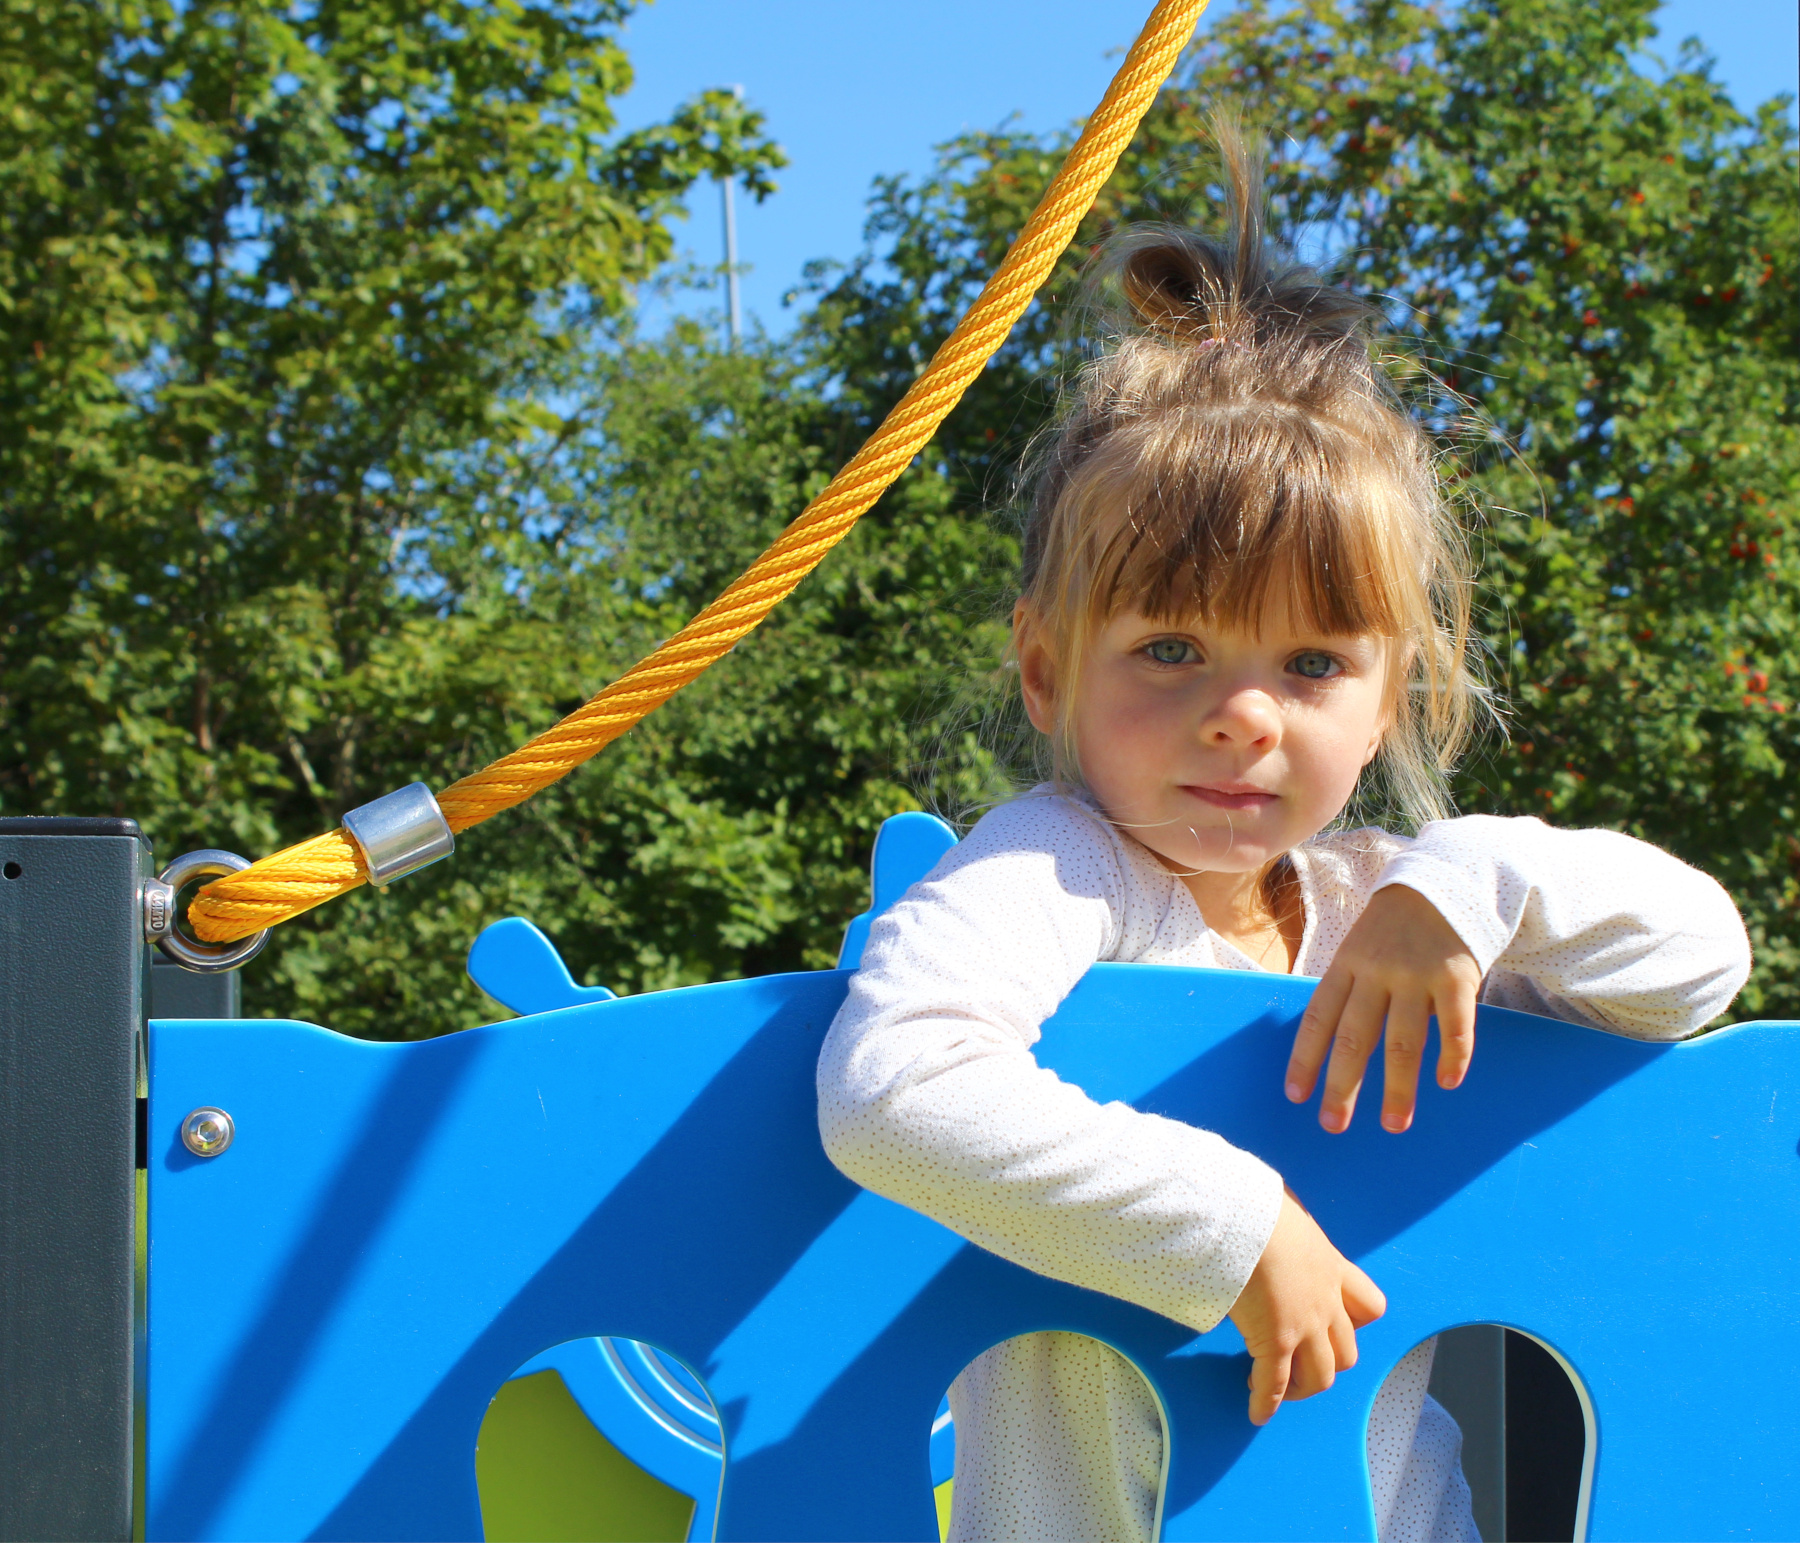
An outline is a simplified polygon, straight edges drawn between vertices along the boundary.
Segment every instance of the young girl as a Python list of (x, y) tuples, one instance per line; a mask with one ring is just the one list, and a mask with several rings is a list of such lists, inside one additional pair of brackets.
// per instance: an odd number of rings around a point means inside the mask
[[(1680, 1039), (1723, 1011), (1748, 975), (1749, 947), (1733, 904), (1714, 881), (1651, 846), (1608, 831), (1556, 831), (1531, 818), (1448, 818), (1443, 785), (1478, 698), (1467, 660), (1468, 563), (1435, 483), (1431, 452), (1371, 355), (1377, 312), (1305, 269), (1267, 256), (1257, 198), (1260, 170), (1226, 134), (1236, 220), (1223, 244), (1167, 229), (1127, 233), (1112, 255), (1137, 327), (1093, 364), (1043, 463), (1029, 514), (1013, 640), (1025, 709), (1051, 754), (1052, 780), (989, 813), (931, 875), (878, 921), (819, 1061), (820, 1125), (829, 1154), (848, 1176), (1028, 1268), (1138, 1303), (1204, 1333), (1229, 1314), (1254, 1356), (1248, 1417), (1259, 1425), (1355, 1363), (1355, 1330), (1384, 1311), (1382, 1293), (1336, 1250), (1267, 1165), (1204, 1130), (1087, 1097), (1033, 1060), (1040, 1025), (1097, 960), (1322, 974), (1293, 1050), (1285, 1095), (1304, 1101), (1325, 1069), (1320, 1121), (1332, 1132), (1349, 1126), (1367, 1060), (1386, 1030), (1381, 1124), (1398, 1133), (1409, 1126), (1429, 1015), (1440, 1020), (1439, 1085), (1456, 1087), (1471, 1060), (1477, 999), (1646, 1039)], [(1156, 1530), (1164, 1443), (1152, 1393), (1122, 1356), (1080, 1335), (1037, 1334), (996, 1346), (967, 1367), (950, 1391), (957, 1438), (953, 1539), (1146, 1541)], [(1425, 1394), (1433, 1343), (1406, 1357), (1379, 1392), (1368, 1436), (1381, 1543), (1475, 1536), (1454, 1422)], [(1335, 825), (1369, 775), (1418, 834)]]

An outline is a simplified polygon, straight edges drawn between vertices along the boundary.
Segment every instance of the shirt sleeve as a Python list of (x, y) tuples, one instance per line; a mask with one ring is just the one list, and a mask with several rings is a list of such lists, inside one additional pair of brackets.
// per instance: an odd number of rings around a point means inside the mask
[(1533, 818), (1470, 817), (1428, 824), (1384, 869), (1376, 888), (1403, 883), (1431, 901), (1469, 947), (1487, 978), (1483, 1001), (1578, 1021), (1645, 1040), (1682, 1039), (1724, 1012), (1750, 973), (1750, 948), (1741, 917), (1718, 882), (1649, 843), (1607, 830), (1556, 830)]
[(1091, 965), (1110, 955), (1121, 936), (1127, 881), (1113, 838), (1089, 812), (1063, 798), (1024, 798), (989, 814), (930, 876), (875, 922), (859, 969), (824, 1044), (818, 1069), (820, 1131), (831, 1159), (854, 1181), (931, 1216), (969, 1240), (1034, 1271), (1138, 1303), (1201, 1331), (1214, 1327), (1240, 1295), (1273, 1229), (1283, 1196), (1280, 1177), (1259, 1160), (1206, 1131), (1113, 1102), (1101, 1105), (1036, 1062), (1032, 1052), (1042, 1024)]

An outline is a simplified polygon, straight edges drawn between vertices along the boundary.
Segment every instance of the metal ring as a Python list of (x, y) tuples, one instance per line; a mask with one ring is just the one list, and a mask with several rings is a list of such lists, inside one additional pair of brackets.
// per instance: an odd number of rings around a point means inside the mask
[[(155, 939), (157, 947), (171, 960), (189, 970), (201, 973), (220, 973), (240, 968), (262, 951), (269, 939), (269, 929), (264, 929), (236, 942), (223, 945), (204, 944), (185, 935), (176, 924), (171, 904), (167, 931)], [(235, 853), (217, 849), (202, 849), (177, 857), (157, 878), (175, 894), (195, 879), (217, 877), (247, 869), (252, 863)]]

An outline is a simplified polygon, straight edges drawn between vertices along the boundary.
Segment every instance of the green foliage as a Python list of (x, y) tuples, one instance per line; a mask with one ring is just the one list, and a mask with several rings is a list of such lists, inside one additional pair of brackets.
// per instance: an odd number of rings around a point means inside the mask
[[(0, 2), (0, 682), (0, 810), (133, 813), (168, 853), (208, 844), (260, 853), (327, 827), (348, 807), (417, 776), (439, 787), (554, 720), (692, 614), (818, 489), (915, 374), (1025, 219), (1062, 146), (1007, 132), (951, 144), (934, 179), (878, 185), (865, 257), (813, 279), (814, 302), (795, 337), (721, 353), (692, 328), (640, 342), (620, 320), (670, 249), (666, 222), (692, 179), (736, 167), (760, 188), (779, 158), (753, 114), (712, 94), (648, 134), (614, 136), (607, 103), (630, 79), (613, 34), (623, 3), (411, 7), (397, 0), (203, 9)], [(630, 991), (831, 962), (881, 818), (923, 799), (962, 812), (1003, 790), (1007, 776), (970, 733), (970, 704), (993, 695), (1015, 546), (1003, 515), (1010, 470), (1083, 353), (1080, 264), (1118, 221), (1213, 218), (1204, 110), (1229, 102), (1272, 131), (1277, 227), (1389, 299), (1402, 375), (1434, 370), (1461, 398), (1423, 392), (1486, 523), (1480, 614), (1512, 729), (1468, 768), (1463, 806), (1628, 828), (1719, 874), (1750, 917), (1760, 966), (1740, 1011), (1800, 1015), (1800, 847), (1794, 840), (1796, 385), (1794, 135), (1779, 107), (1746, 123), (1691, 56), (1663, 77), (1637, 68), (1651, 1), (1469, 0), (1454, 11), (1308, 0), (1231, 11), (1158, 106), (1052, 287), (915, 468), (757, 635), (586, 769), (464, 838), (460, 856), (383, 895), (364, 891), (287, 925), (246, 983), (253, 1011), (294, 1013), (373, 1035), (437, 1033), (493, 1013), (460, 969), (468, 941), (497, 916), (527, 914), (558, 939), (579, 977)]]
[[(587, 500), (565, 446), (585, 432), (605, 331), (672, 251), (667, 221), (696, 177), (736, 171), (760, 194), (782, 157), (730, 93), (708, 93), (656, 128), (615, 137), (610, 103), (631, 81), (615, 32), (623, 0), (267, 3), (185, 6), (117, 0), (6, 2), (0, 17), (0, 619), (0, 808), (135, 814), (165, 852), (219, 843), (257, 853), (334, 822), (346, 806), (504, 743), (572, 677), (537, 613), (507, 598), (513, 574), (541, 568), (558, 510)], [(277, 997), (324, 1007), (359, 995), (350, 965), (314, 966), (305, 949), (276, 964)], [(450, 919), (419, 915), (421, 947)], [(589, 545), (618, 539), (585, 520)]]
[(277, 838), (280, 799), (298, 779), (318, 820), (358, 793), (398, 678), (402, 717), (463, 695), (441, 670), (471, 648), (481, 620), (439, 603), (457, 565), (522, 528), (568, 427), (545, 403), (585, 376), (593, 331), (671, 251), (666, 219), (697, 175), (743, 165), (757, 187), (778, 157), (728, 94), (701, 99), (663, 127), (610, 142), (610, 102), (631, 80), (611, 32), (620, 4), (324, 4), (316, 7), (51, 4), (4, 11), (5, 154), (0, 209), (7, 381), (0, 407), (0, 485), (4, 486), (5, 733), (0, 788), (12, 807), (111, 807), (143, 814), (167, 840), (225, 836), (258, 848)]
[[(845, 919), (866, 904), (868, 854), (880, 820), (917, 802), (900, 779), (944, 713), (944, 663), (995, 650), (998, 633), (966, 618), (1002, 579), (976, 526), (956, 515), (931, 477), (915, 479), (726, 661), (581, 771), (463, 838), (461, 855), (380, 896), (363, 890), (277, 934), (278, 1002), (356, 1033), (430, 1032), (492, 1014), (461, 971), (466, 947), (484, 924), (511, 913), (530, 916), (557, 939), (578, 978), (634, 991), (834, 962)], [(464, 681), (466, 738), (457, 734), (459, 703), (421, 711), (416, 765), (438, 786), (541, 729), (656, 644), (733, 577), (825, 481), (839, 447), (829, 409), (785, 361), (763, 350), (717, 353), (688, 331), (654, 345), (627, 347), (595, 367), (596, 418), (567, 454), (583, 494), (537, 516), (540, 552), (476, 595), (477, 569), (464, 607), (494, 618), (479, 648), (442, 673)], [(485, 701), (498, 709), (477, 724), (467, 708)]]

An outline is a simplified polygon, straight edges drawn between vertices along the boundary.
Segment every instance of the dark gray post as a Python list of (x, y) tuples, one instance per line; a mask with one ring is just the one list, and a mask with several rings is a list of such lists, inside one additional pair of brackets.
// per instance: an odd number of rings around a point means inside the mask
[(0, 818), (0, 1540), (122, 1540), (130, 1538), (133, 1338), (135, 1040), (142, 1023), (147, 980), (138, 891), (149, 870), (149, 848), (135, 822), (126, 819)]
[(235, 1019), (241, 1015), (241, 976), (236, 971), (217, 973), (199, 973), (183, 968), (152, 949), (148, 1016), (152, 1019)]
[(1473, 1518), (1480, 1536), (1491, 1543), (1501, 1543), (1508, 1538), (1506, 1421), (1507, 1417), (1506, 1330), (1493, 1324), (1459, 1327), (1439, 1334), (1429, 1392), (1455, 1419), (1462, 1432), (1461, 1465), (1471, 1491)]

